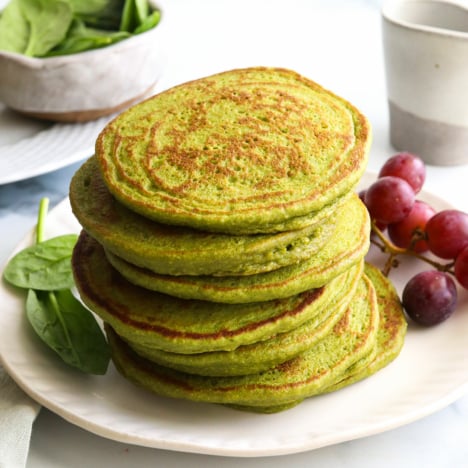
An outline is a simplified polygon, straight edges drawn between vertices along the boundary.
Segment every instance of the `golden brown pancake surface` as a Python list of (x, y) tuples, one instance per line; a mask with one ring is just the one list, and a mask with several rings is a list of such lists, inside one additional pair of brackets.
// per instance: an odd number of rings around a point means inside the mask
[(370, 140), (370, 127), (365, 117), (351, 104), (310, 80), (288, 69), (257, 67), (229, 71), (183, 84), (165, 91), (125, 111), (107, 125), (97, 140), (96, 153), (106, 185), (116, 198), (131, 209), (159, 222), (221, 232), (234, 233), (251, 229), (258, 232), (272, 224), (281, 223), (319, 210), (354, 188), (365, 168)]

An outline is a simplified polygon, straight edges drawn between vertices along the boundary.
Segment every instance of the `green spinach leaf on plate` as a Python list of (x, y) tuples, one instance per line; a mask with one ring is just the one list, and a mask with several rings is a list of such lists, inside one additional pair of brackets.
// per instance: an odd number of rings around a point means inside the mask
[(27, 317), (32, 327), (40, 338), (61, 357), (64, 362), (87, 373), (94, 374), (105, 374), (110, 358), (109, 348), (100, 328), (90, 311), (83, 306), (73, 295), (70, 290), (48, 291), (36, 291), (29, 289), (26, 304), (26, 311)]
[(4, 279), (12, 285), (27, 290), (26, 307), (26, 315), (31, 326), (44, 343), (57, 353), (64, 362), (87, 373), (102, 374), (106, 372), (110, 358), (110, 351), (104, 334), (94, 316), (71, 292), (74, 285), (71, 261), (73, 249), (77, 239), (75, 234), (63, 235), (44, 241), (44, 227), (48, 204), (48, 199), (43, 199), (40, 204), (36, 232), (36, 244), (22, 250), (11, 259), (4, 270)]
[(11, 259), (4, 271), (4, 277), (9, 283), (21, 288), (41, 290), (49, 290), (71, 288), (74, 284), (71, 268), (71, 258), (72, 250), (77, 240), (77, 235), (71, 234), (53, 238), (36, 244), (26, 248), (18, 253)]

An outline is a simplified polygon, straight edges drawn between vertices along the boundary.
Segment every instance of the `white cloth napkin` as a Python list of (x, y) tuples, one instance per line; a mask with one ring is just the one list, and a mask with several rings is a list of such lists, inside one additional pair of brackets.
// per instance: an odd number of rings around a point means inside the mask
[(40, 408), (39, 404), (35, 402), (25, 394), (7, 374), (0, 364), (0, 468), (23, 468), (26, 464), (29, 449), (32, 426)]

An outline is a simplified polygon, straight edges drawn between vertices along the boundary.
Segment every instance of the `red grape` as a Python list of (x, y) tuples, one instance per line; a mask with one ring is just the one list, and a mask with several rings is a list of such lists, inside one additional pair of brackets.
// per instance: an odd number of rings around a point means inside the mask
[(468, 289), (468, 245), (457, 255), (454, 268), (455, 270), (455, 276), (459, 283), (466, 289)]
[(361, 201), (365, 204), (366, 189), (365, 189), (358, 191), (358, 195)]
[(431, 252), (440, 257), (446, 259), (455, 259), (460, 252), (468, 245), (468, 214), (457, 210), (443, 210), (432, 217), (426, 224), (426, 232), (428, 244)]
[(457, 292), (455, 283), (451, 277), (447, 274), (436, 270), (427, 270), (416, 275), (407, 283), (403, 291), (402, 302), (408, 316), (416, 322), (422, 325), (429, 326), (438, 324), (450, 317), (456, 308), (457, 298)]
[[(452, 315), (457, 305), (457, 280), (463, 288), (468, 289), (468, 213), (452, 209), (437, 213), (428, 203), (415, 199), (416, 195), (421, 189), (425, 181), (426, 169), (424, 162), (416, 155), (404, 151), (393, 156), (383, 165), (375, 182), (366, 189), (359, 192), (360, 199), (366, 206), (373, 223), (373, 231), (371, 235), (376, 235), (376, 226), (388, 230), (387, 239), (381, 233), (375, 242), (389, 255), (387, 266), (391, 268), (397, 266), (398, 262), (389, 264), (395, 255), (406, 255), (415, 256), (430, 263), (435, 269), (420, 273), (412, 278), (406, 285), (401, 296), (406, 315), (417, 323), (427, 326), (435, 325), (444, 321)], [(427, 251), (450, 262), (440, 263), (423, 255)]]
[(398, 222), (405, 218), (412, 209), (414, 202), (414, 192), (411, 186), (404, 180), (400, 178), (391, 176), (386, 176), (379, 179), (370, 186), (368, 188), (365, 194), (365, 204), (372, 218), (379, 222), (387, 224)]
[(426, 241), (422, 239), (414, 242), (414, 236), (416, 232), (420, 232), (424, 237), (424, 232), (427, 221), (436, 213), (434, 209), (426, 203), (422, 201), (416, 200), (408, 216), (401, 221), (397, 223), (390, 224), (388, 227), (388, 234), (391, 240), (399, 247), (409, 249), (419, 253), (425, 252), (429, 248)]
[(413, 189), (415, 193), (418, 193), (421, 189), (424, 183), (426, 175), (426, 170), (424, 162), (416, 155), (407, 152), (403, 152), (395, 155), (387, 160), (385, 164), (382, 167), (379, 173), (379, 177), (390, 176), (398, 177), (406, 180)]
[[(381, 231), (385, 231), (387, 227), (387, 223), (385, 223), (378, 221), (374, 220), (376, 224), (376, 227)], [(361, 201), (365, 204), (365, 202), (366, 190), (361, 190), (358, 194), (359, 197)]]

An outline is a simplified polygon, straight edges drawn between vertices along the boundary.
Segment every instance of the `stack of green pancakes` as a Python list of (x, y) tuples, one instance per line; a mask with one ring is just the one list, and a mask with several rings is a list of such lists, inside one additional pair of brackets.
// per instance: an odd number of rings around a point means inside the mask
[(366, 118), (351, 104), (291, 70), (259, 67), (229, 71), (173, 87), (123, 112), (104, 128), (96, 143), (96, 154), (83, 164), (71, 180), (70, 199), (73, 211), (83, 229), (73, 255), (73, 267), (77, 288), (84, 303), (103, 320), (116, 368), (128, 379), (160, 395), (226, 405), (240, 409), (264, 413), (284, 410), (311, 396), (336, 390), (374, 373), (399, 355), (407, 328), (397, 294), (387, 279), (363, 260), (369, 247), (369, 214), (354, 191), (366, 167), (371, 132)]

